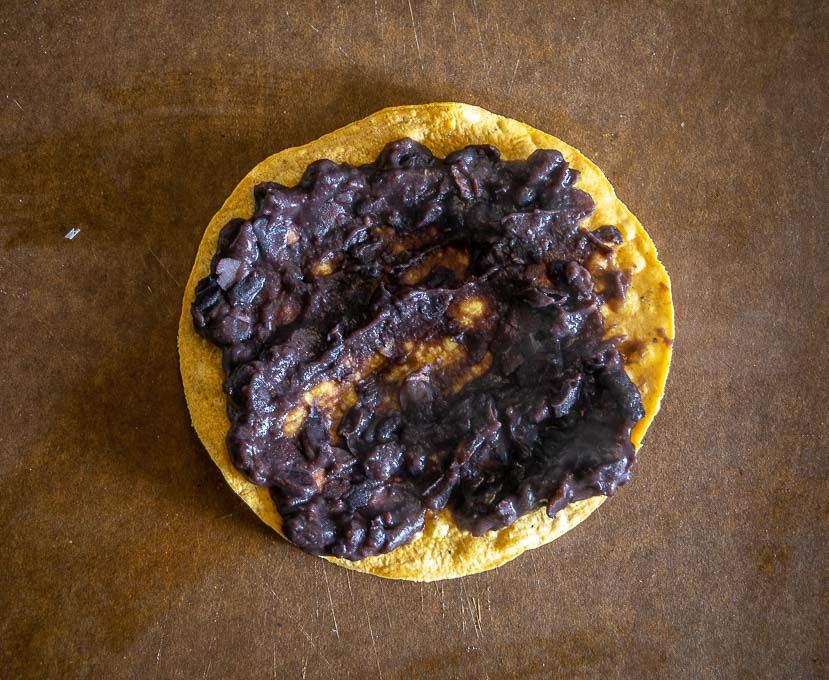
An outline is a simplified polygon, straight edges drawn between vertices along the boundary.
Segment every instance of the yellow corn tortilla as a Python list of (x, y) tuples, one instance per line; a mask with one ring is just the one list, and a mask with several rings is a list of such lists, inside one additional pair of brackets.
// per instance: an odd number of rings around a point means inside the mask
[[(437, 103), (387, 108), (300, 147), (286, 149), (259, 163), (239, 184), (209, 224), (200, 245), (184, 295), (178, 339), (183, 384), (194, 427), (210, 455), (233, 490), (280, 536), (282, 522), (267, 488), (252, 485), (231, 463), (225, 441), (229, 429), (220, 349), (195, 333), (190, 311), (197, 282), (207, 276), (220, 229), (233, 217), (249, 217), (254, 210), (253, 189), (258, 182), (275, 181), (290, 186), (297, 183), (309, 163), (321, 158), (358, 165), (374, 161), (385, 144), (407, 136), (425, 145), (439, 158), (470, 144), (494, 144), (505, 159), (523, 159), (539, 148), (556, 148), (581, 175), (577, 187), (589, 193), (595, 202), (595, 212), (583, 227), (594, 229), (606, 224), (616, 225), (624, 237), (624, 243), (616, 249), (614, 267), (632, 269), (632, 281), (623, 306), (603, 306), (608, 336), (624, 335), (637, 354), (626, 361), (626, 371), (640, 390), (646, 415), (633, 429), (632, 440), (637, 448), (659, 408), (670, 363), (674, 325), (669, 276), (658, 259), (653, 242), (638, 221), (616, 195), (603, 173), (577, 150), (558, 139), (522, 123), (470, 105), (458, 103)], [(389, 553), (354, 562), (331, 557), (324, 558), (343, 567), (388, 578), (429, 581), (452, 578), (492, 569), (551, 541), (578, 524), (607, 499), (602, 495), (568, 505), (551, 521), (543, 507), (501, 530), (478, 537), (456, 527), (447, 511), (427, 516), (425, 530), (410, 543)]]

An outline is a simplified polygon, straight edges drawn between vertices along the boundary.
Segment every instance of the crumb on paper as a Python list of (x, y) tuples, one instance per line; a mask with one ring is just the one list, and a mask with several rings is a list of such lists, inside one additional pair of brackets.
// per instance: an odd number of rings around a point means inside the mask
[(70, 231), (65, 234), (65, 239), (70, 240), (72, 240), (79, 234), (81, 230), (78, 228), (71, 228)]

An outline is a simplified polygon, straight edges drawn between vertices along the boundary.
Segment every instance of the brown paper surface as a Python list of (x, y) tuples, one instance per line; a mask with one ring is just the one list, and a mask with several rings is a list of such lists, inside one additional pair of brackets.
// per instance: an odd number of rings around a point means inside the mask
[[(827, 12), (821, 3), (535, 5), (511, 2), (388, 2), (139, 4), (12, 2), (0, 16), (0, 306), (3, 377), (0, 389), (0, 666), (3, 677), (255, 677), (358, 678), (471, 677), (825, 677), (829, 388), (827, 238)], [(470, 102), (560, 136), (597, 164), (651, 235), (671, 276), (678, 332), (668, 390), (630, 484), (571, 533), (494, 571), (441, 584), (392, 582), (337, 569), (282, 542), (228, 488), (191, 429), (178, 371), (176, 331), (184, 287), (203, 228), (242, 176), (267, 154), (303, 143), (388, 105), (450, 100)]]

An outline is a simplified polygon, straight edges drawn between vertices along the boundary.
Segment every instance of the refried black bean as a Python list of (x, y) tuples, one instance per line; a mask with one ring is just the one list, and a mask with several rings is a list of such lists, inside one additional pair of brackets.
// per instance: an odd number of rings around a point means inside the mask
[[(441, 159), (408, 138), (387, 145), (374, 163), (358, 167), (321, 160), (311, 164), (295, 188), (269, 182), (255, 186), (255, 213), (248, 219), (232, 219), (221, 231), (209, 276), (198, 283), (192, 314), (197, 331), (222, 349), (230, 430), (226, 440), (233, 463), (255, 484), (269, 486), (290, 540), (309, 552), (355, 560), (390, 551), (408, 542), (423, 528), (427, 512), (449, 508), (456, 525), (477, 535), (502, 528), (544, 504), (551, 517), (569, 503), (598, 494), (609, 495), (628, 480), (635, 455), (630, 429), (644, 414), (637, 388), (628, 378), (615, 343), (605, 338), (601, 299), (589, 270), (593, 257), (606, 256), (622, 237), (611, 224), (590, 233), (579, 225), (594, 211), (593, 199), (576, 187), (578, 175), (556, 150), (537, 150), (526, 161), (503, 161), (493, 146), (470, 146)], [(609, 297), (624, 296), (628, 273), (607, 274)]]

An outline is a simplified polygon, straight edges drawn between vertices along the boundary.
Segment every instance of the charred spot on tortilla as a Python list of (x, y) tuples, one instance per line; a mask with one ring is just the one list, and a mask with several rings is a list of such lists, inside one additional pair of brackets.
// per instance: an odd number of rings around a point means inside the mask
[[(646, 233), (619, 201), (600, 172), (570, 146), (523, 125), (465, 105), (439, 104), (386, 110), (302, 148), (276, 155), (252, 171), (209, 226), (194, 267), (180, 327), (182, 373), (195, 427), (229, 482), (265, 521), (305, 550), (356, 569), (391, 577), (433, 580), (491, 568), (553, 538), (580, 521), (628, 479), (641, 436), (658, 408), (670, 358), (673, 324), (669, 282)], [(218, 413), (223, 382), (227, 416)], [(227, 448), (219, 440), (223, 421)]]

